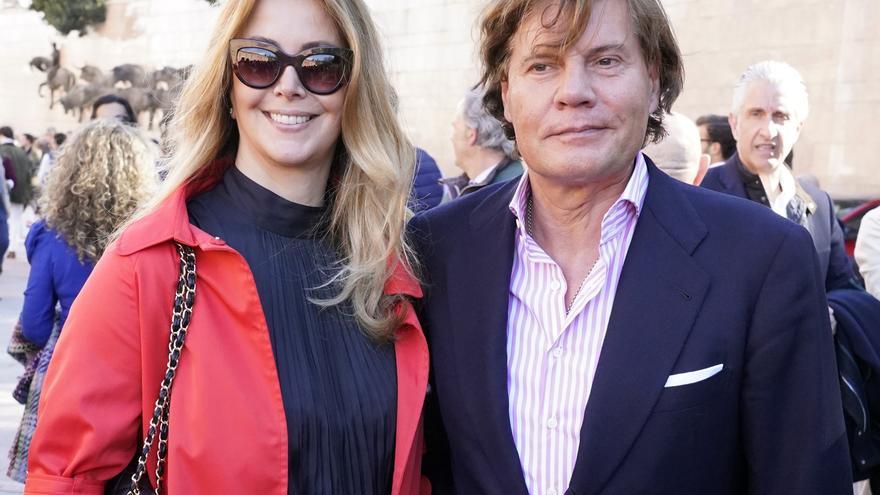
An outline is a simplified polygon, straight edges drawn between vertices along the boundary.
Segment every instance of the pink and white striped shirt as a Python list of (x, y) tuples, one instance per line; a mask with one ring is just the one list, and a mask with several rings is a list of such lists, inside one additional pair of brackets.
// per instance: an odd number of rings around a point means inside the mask
[(513, 435), (530, 494), (562, 495), (568, 488), (578, 452), (581, 428), (623, 265), (644, 200), (649, 182), (644, 156), (639, 153), (631, 176), (624, 191), (604, 216), (601, 225), (599, 258), (574, 301), (570, 312), (566, 315), (565, 300), (566, 283), (561, 268), (528, 234), (525, 227), (525, 210), (530, 191), (528, 176), (524, 173), (510, 204), (511, 211), (519, 218), (509, 293), (507, 337), (509, 412)]

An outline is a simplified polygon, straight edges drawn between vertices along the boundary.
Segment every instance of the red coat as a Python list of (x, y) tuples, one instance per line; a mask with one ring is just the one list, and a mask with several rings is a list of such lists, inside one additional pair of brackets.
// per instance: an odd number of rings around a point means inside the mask
[[(122, 471), (142, 441), (141, 430), (147, 427), (166, 364), (172, 301), (178, 274), (178, 259), (172, 239), (196, 248), (197, 287), (194, 311), (171, 396), (168, 464), (164, 487), (173, 495), (210, 493), (288, 495), (288, 434), (278, 377), (265, 319), (251, 271), (244, 258), (226, 244), (189, 223), (185, 199), (201, 187), (192, 186), (175, 193), (153, 213), (133, 224), (104, 254), (74, 304), (60, 338), (44, 384), (36, 432), (30, 447), (29, 472), (25, 494), (67, 493), (102, 495), (104, 482)], [(395, 341), (398, 404), (392, 494), (411, 495), (419, 493), (421, 456), (423, 448), (421, 413), (427, 385), (429, 361), (425, 338), (409, 301), (397, 309), (407, 314)], [(402, 269), (386, 285), (385, 292), (421, 297), (421, 289)], [(155, 462), (147, 466), (154, 484)]]

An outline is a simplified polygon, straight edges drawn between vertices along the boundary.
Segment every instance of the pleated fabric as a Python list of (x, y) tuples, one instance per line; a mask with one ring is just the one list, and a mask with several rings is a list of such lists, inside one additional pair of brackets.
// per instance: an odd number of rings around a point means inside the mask
[(300, 494), (390, 494), (393, 470), (397, 395), (394, 345), (375, 343), (362, 332), (349, 307), (322, 309), (308, 299), (332, 296), (338, 289), (325, 285), (335, 272), (339, 257), (329, 242), (322, 238), (326, 209), (297, 204), (280, 197), (251, 180), (233, 165), (215, 187), (188, 202), (190, 221), (203, 230), (222, 239), (245, 258), (253, 274), (267, 323), (279, 377), (289, 436), (289, 492)]

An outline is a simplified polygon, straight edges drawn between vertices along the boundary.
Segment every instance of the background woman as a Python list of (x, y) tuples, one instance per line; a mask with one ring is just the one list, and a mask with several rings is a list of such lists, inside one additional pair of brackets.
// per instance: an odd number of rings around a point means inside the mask
[(156, 179), (148, 144), (132, 128), (115, 121), (96, 121), (86, 126), (64, 147), (40, 197), (41, 218), (31, 226), (25, 244), (30, 270), (20, 320), (23, 337), (41, 349), (28, 394), (23, 420), (11, 451), (9, 476), (24, 483), (26, 477), (28, 448), (36, 420), (42, 382), (60, 329), (64, 324), (72, 304), (105, 248), (110, 236), (135, 210), (153, 189)]
[[(97, 266), (73, 308), (48, 376), (44, 402), (34, 441), (26, 493), (96, 493), (131, 460), (148, 422), (164, 371), (178, 262), (175, 241), (195, 248), (197, 279), (194, 311), (171, 394), (168, 465), (161, 488), (172, 493), (278, 494), (297, 493), (417, 493), (420, 484), (421, 412), (427, 381), (427, 347), (407, 297), (421, 294), (409, 271), (408, 249), (402, 237), (415, 156), (396, 119), (375, 28), (360, 0), (231, 0), (226, 3), (206, 56), (185, 84), (172, 124), (173, 154), (163, 190), (125, 230)], [(151, 457), (149, 475), (156, 482)]]

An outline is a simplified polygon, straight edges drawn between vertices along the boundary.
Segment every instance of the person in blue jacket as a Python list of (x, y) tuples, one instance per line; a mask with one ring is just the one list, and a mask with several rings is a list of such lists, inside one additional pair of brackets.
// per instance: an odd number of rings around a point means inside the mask
[(21, 314), (22, 332), (25, 338), (39, 346), (46, 345), (58, 317), (59, 327), (63, 325), (71, 305), (104, 249), (110, 235), (132, 212), (156, 182), (149, 146), (132, 127), (119, 122), (103, 119), (86, 126), (63, 151), (48, 178), (44, 193), (40, 199), (42, 218), (32, 225), (25, 242), (28, 260), (31, 266)]
[(417, 155), (415, 176), (410, 198), (409, 207), (416, 213), (430, 209), (440, 204), (443, 194), (443, 189), (439, 182), (442, 177), (441, 173), (435, 160), (424, 150), (420, 148), (416, 148)]

